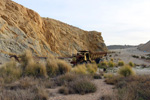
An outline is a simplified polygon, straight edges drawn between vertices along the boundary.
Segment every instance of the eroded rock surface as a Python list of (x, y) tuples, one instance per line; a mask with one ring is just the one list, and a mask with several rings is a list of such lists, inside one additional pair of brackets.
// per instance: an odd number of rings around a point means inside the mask
[(40, 15), (32, 10), (24, 7), (10, 0), (0, 0), (0, 57), (7, 58), (7, 54), (18, 54), (22, 53), (25, 49), (30, 49), (36, 54), (40, 56), (45, 56), (49, 53), (57, 54), (58, 55), (63, 56), (67, 56), (77, 52), (79, 50), (83, 50), (102, 51), (106, 51), (107, 49), (104, 42), (100, 32), (92, 31), (88, 32), (72, 26), (53, 19), (40, 17)]

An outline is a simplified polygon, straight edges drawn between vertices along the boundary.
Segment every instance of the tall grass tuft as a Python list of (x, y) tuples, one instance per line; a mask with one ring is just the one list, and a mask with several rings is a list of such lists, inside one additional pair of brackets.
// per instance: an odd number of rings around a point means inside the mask
[(17, 68), (16, 62), (12, 60), (12, 61), (9, 62), (4, 65), (0, 68), (0, 77), (2, 77), (3, 78), (5, 83), (9, 83), (15, 80), (16, 80), (21, 77), (22, 72), (20, 68), (18, 66)]
[(62, 60), (57, 60), (57, 62), (59, 74), (64, 74), (71, 71), (71, 67), (72, 69), (71, 65), (66, 62)]
[(26, 68), (24, 73), (26, 73), (24, 74), (28, 76), (41, 77), (46, 77), (47, 75), (47, 73), (46, 68), (44, 63), (39, 63), (32, 62), (28, 63), (28, 64)]
[(86, 64), (81, 64), (83, 65), (78, 65), (73, 68), (72, 69), (71, 71), (77, 74), (87, 74), (87, 69), (85, 65)]
[(48, 76), (51, 76), (49, 77), (54, 76), (58, 74), (58, 67), (57, 63), (55, 59), (48, 59), (47, 61), (46, 68)]

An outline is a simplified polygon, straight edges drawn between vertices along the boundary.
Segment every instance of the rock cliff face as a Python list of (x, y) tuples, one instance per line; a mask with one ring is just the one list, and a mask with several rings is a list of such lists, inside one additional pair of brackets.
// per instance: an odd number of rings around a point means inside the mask
[(79, 50), (84, 50), (101, 51), (105, 51), (107, 50), (100, 32), (92, 31), (88, 32), (72, 26), (53, 19), (47, 18), (41, 18), (39, 14), (30, 9), (28, 9), (10, 0), (0, 0), (0, 57), (6, 57), (8, 53), (18, 54), (22, 53), (25, 49), (30, 49), (36, 54), (41, 56), (45, 56), (49, 53), (57, 54), (61, 56), (67, 56), (77, 52)]

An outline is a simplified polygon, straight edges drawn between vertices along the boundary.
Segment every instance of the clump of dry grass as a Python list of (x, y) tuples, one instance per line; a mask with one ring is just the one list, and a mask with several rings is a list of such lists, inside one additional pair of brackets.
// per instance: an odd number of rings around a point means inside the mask
[(115, 63), (113, 61), (109, 61), (108, 63), (108, 67), (112, 67), (111, 68), (115, 66)]
[(66, 62), (62, 60), (57, 60), (57, 62), (59, 74), (64, 74), (71, 71), (71, 67), (72, 69), (71, 65)]
[(105, 73), (104, 76), (104, 78), (111, 78), (115, 75), (112, 73)]
[(28, 64), (25, 69), (25, 73), (24, 71), (25, 75), (29, 76), (40, 77), (46, 77), (47, 75), (46, 67), (45, 67), (44, 63), (38, 63), (32, 62), (28, 63)]
[(135, 75), (135, 73), (131, 67), (127, 65), (126, 65), (122, 67), (118, 70), (118, 72), (119, 74), (125, 77), (133, 75)]
[(129, 62), (129, 66), (134, 67), (136, 65), (132, 62)]
[(56, 84), (60, 86), (63, 85), (68, 84), (68, 83), (73, 81), (77, 79), (78, 77), (78, 75), (73, 73), (67, 73), (65, 74), (60, 76), (56, 78)]
[(13, 60), (9, 62), (4, 65), (0, 68), (0, 77), (4, 79), (2, 80), (7, 83), (14, 81), (20, 78), (22, 73), (21, 69), (18, 67), (17, 66), (15, 61)]
[(101, 61), (99, 65), (98, 63), (98, 67), (101, 68), (107, 67), (108, 63), (106, 61), (102, 61), (102, 63)]
[(48, 59), (47, 61), (46, 68), (48, 76), (51, 76), (49, 77), (54, 76), (58, 74), (58, 67), (57, 63), (55, 59)]
[(116, 85), (117, 90), (118, 88), (118, 92), (117, 96), (119, 100), (149, 100), (150, 98), (150, 77), (148, 76), (132, 76), (130, 77), (126, 77), (118, 82)]
[(97, 65), (95, 64), (88, 64), (86, 65), (87, 71), (88, 73), (93, 74), (97, 72)]
[(32, 53), (30, 50), (26, 50), (21, 56), (20, 54), (21, 62), (21, 66), (23, 69), (24, 70), (29, 63), (33, 63), (34, 62), (33, 58)]
[(72, 68), (71, 72), (78, 74), (87, 74), (87, 69), (85, 65), (86, 64), (81, 64), (83, 65), (78, 65), (73, 68)]
[(70, 83), (68, 87), (70, 91), (73, 91), (74, 93), (81, 94), (92, 93), (96, 91), (97, 89), (96, 85), (89, 80), (85, 79), (78, 79), (75, 81)]
[(107, 84), (114, 85), (118, 83), (122, 77), (123, 76), (118, 75), (114, 75), (111, 77), (109, 77), (105, 79), (105, 81)]
[(118, 66), (124, 66), (124, 62), (123, 61), (119, 61), (118, 64)]
[(94, 62), (94, 64), (84, 64), (78, 65), (73, 68), (72, 67), (72, 72), (78, 74), (93, 74), (97, 72), (97, 66)]

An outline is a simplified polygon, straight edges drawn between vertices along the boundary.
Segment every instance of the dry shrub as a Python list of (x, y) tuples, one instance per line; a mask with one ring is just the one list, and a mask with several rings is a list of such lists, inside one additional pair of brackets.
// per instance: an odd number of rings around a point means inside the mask
[(106, 68), (108, 64), (106, 61), (104, 61), (99, 64), (98, 65), (99, 68)]
[(73, 70), (70, 70), (74, 73), (79, 74), (87, 74), (87, 69), (85, 65), (86, 64), (81, 64), (83, 65), (78, 65), (71, 69)]
[(115, 75), (112, 73), (105, 73), (104, 76), (104, 78), (111, 78)]
[(102, 79), (102, 74), (94, 74), (93, 77), (95, 79)]
[(57, 60), (58, 70), (59, 74), (64, 74), (71, 71), (71, 67), (72, 69), (71, 65), (66, 62), (62, 60)]
[(107, 84), (114, 85), (118, 83), (122, 77), (122, 76), (117, 75), (113, 75), (110, 79), (110, 77), (105, 79), (105, 81)]
[(77, 79), (78, 77), (78, 75), (73, 73), (67, 73), (65, 74), (60, 76), (56, 78), (56, 84), (60, 86), (63, 85), (68, 84), (68, 83), (73, 81)]
[(131, 67), (127, 65), (126, 65), (122, 67), (118, 70), (118, 72), (119, 74), (125, 77), (133, 75), (135, 75), (135, 73)]
[(109, 60), (113, 62), (115, 60), (112, 58)]
[(149, 96), (150, 92), (150, 77), (148, 76), (132, 76), (130, 77), (126, 77), (120, 81), (118, 83), (116, 86), (118, 90), (118, 100), (150, 100), (150, 94)]
[(9, 62), (4, 65), (0, 68), (0, 77), (3, 78), (4, 82), (7, 82), (5, 83), (9, 82), (8, 83), (11, 82), (20, 78), (22, 73), (21, 69), (18, 67), (17, 66), (15, 61), (13, 60)]
[(30, 50), (27, 50), (20, 56), (21, 60), (21, 66), (23, 69), (24, 70), (28, 64), (29, 63), (30, 63), (34, 62), (33, 58), (32, 53)]
[(112, 61), (109, 61), (108, 63), (108, 67), (114, 67), (115, 65), (116, 64)]
[(45, 67), (44, 63), (42, 64), (43, 63), (39, 64), (41, 63), (29, 62), (25, 69), (25, 73), (24, 71), (25, 75), (29, 76), (40, 77), (46, 77), (47, 75), (46, 67)]
[(129, 66), (134, 67), (136, 65), (132, 62), (129, 62)]
[(119, 61), (118, 64), (118, 66), (124, 66), (124, 62), (123, 61)]
[(58, 67), (57, 63), (55, 59), (48, 59), (47, 61), (46, 68), (48, 76), (53, 76), (57, 75), (58, 71)]
[(27, 89), (15, 89), (17, 90), (9, 89), (2, 89), (0, 93), (0, 100), (48, 100), (48, 94), (42, 89), (44, 88), (40, 88), (35, 86), (33, 87), (31, 87)]
[(86, 65), (87, 71), (88, 73), (93, 74), (97, 72), (97, 65), (95, 64), (88, 64)]
[(57, 91), (62, 94), (67, 95), (69, 94), (69, 89), (68, 88), (63, 86), (64, 87), (62, 87)]
[(92, 93), (96, 91), (97, 89), (96, 85), (89, 80), (87, 79), (77, 79), (76, 81), (70, 82), (69, 86), (68, 87), (70, 92), (77, 93), (77, 94), (81, 94)]

